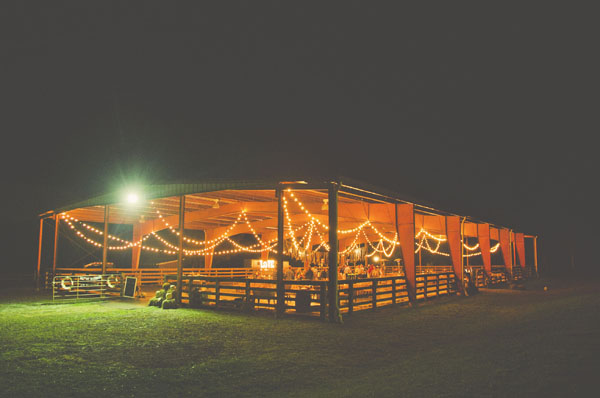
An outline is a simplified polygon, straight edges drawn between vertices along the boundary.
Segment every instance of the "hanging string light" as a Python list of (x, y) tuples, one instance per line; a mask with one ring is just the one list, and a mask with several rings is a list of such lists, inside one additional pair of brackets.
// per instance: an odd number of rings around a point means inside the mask
[[(265, 242), (259, 238), (254, 229), (246, 218), (248, 224), (254, 232), (254, 236), (258, 238), (259, 242), (250, 246), (243, 246), (234, 241), (225, 233), (217, 238), (200, 242), (192, 239), (186, 240), (203, 244), (210, 243), (213, 244), (198, 250), (190, 250), (184, 249), (185, 255), (209, 255), (230, 254), (242, 252), (250, 252), (254, 253), (258, 252), (269, 251), (277, 253), (274, 249), (277, 239), (273, 239)], [(111, 239), (125, 244), (121, 246), (107, 246), (107, 250), (126, 250), (135, 247), (141, 247), (141, 249), (157, 253), (172, 254), (177, 254), (179, 251), (179, 247), (171, 243), (153, 231), (136, 242), (132, 242), (110, 235), (106, 235)], [(62, 214), (62, 217), (74, 232), (78, 236), (90, 244), (99, 248), (103, 247), (103, 244), (87, 236), (81, 231), (77, 229), (73, 223), (75, 222), (92, 232), (102, 235), (101, 231), (66, 214)], [(153, 237), (169, 249), (163, 249), (142, 245), (149, 237)], [(227, 239), (237, 249), (215, 251), (211, 250)], [(243, 215), (245, 218), (245, 210), (238, 217), (234, 224), (227, 229), (226, 233), (231, 231)], [(168, 228), (173, 232), (175, 232), (171, 226), (163, 219)], [(254, 249), (259, 246), (263, 247), (259, 249)]]
[[(443, 252), (439, 250), (442, 242), (446, 242), (447, 238), (440, 236), (435, 236), (431, 234), (422, 228), (415, 236), (415, 238), (420, 238), (419, 243), (416, 243), (417, 248), (414, 253), (417, 253), (423, 249), (427, 250), (429, 253), (442, 255), (443, 256), (450, 256), (450, 254)], [(437, 245), (435, 249), (431, 248), (429, 241), (429, 239), (435, 240)]]

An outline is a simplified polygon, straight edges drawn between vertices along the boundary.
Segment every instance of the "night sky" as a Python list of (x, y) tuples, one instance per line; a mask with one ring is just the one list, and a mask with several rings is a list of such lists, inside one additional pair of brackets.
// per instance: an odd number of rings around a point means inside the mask
[(591, 9), (493, 6), (427, 3), (418, 9), (361, 2), (198, 2), (194, 8), (177, 8), (173, 2), (3, 2), (0, 6), (0, 128), (2, 132), (2, 267), (30, 271), (36, 266), (38, 213), (111, 190), (132, 181), (158, 183), (230, 177), (269, 177), (284, 174), (346, 175), (408, 195), (421, 202), (539, 236), (541, 267), (555, 271), (571, 267), (571, 252), (575, 252), (575, 269), (597, 269), (598, 215), (598, 94), (597, 29)]

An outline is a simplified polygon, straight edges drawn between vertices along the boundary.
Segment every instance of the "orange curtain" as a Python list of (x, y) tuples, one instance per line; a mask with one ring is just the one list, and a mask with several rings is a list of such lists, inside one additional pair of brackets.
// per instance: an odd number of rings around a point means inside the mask
[(499, 233), (497, 228), (490, 227), (490, 239), (492, 239), (498, 241), (499, 241)]
[(415, 262), (415, 255), (414, 253), (415, 241), (414, 209), (412, 204), (397, 204), (397, 218), (399, 239), (404, 261), (404, 266), (409, 293), (409, 299), (414, 299), (414, 294), (416, 287)]
[(461, 240), (460, 220), (459, 216), (446, 216), (446, 233), (449, 245), (452, 262), (457, 281), (459, 280), (458, 287), (461, 292), (463, 285), (462, 280), (462, 269)]
[(522, 233), (515, 233), (515, 234), (516, 249), (520, 264), (523, 269), (525, 266), (525, 253), (524, 234)]
[(507, 229), (499, 229), (499, 240), (505, 265), (505, 267), (508, 271), (512, 273), (511, 264), (511, 258), (510, 235), (510, 231)]
[(489, 275), (491, 272), (491, 263), (490, 240), (490, 228), (489, 224), (478, 224), (477, 227), (478, 239), (485, 271)]

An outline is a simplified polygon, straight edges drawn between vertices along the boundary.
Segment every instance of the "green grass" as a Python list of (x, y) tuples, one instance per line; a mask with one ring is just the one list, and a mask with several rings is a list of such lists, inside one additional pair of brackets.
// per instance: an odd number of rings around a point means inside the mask
[[(480, 397), (527, 396), (599, 396), (596, 375), (600, 367), (600, 281), (535, 281), (524, 291), (488, 291), (476, 296), (442, 298), (412, 307), (397, 307), (361, 312), (345, 318), (343, 325), (302, 318), (275, 319), (270, 315), (184, 309), (162, 310), (120, 301), (51, 305), (48, 297), (17, 290), (0, 291), (0, 396), (62, 396), (253, 396), (332, 397), (347, 396), (475, 396)], [(551, 287), (546, 293), (542, 289), (544, 283)]]

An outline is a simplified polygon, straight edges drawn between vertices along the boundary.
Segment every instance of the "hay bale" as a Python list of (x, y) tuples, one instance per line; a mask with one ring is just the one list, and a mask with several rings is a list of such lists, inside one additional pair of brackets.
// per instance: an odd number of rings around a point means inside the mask
[(163, 300), (161, 309), (174, 309), (178, 307), (176, 300), (177, 296), (177, 293), (175, 285), (171, 285), (169, 289), (166, 293), (164, 301)]
[(151, 298), (148, 304), (150, 306), (154, 306), (161, 307), (161, 305), (165, 298), (168, 290), (162, 289), (155, 292), (155, 297)]

